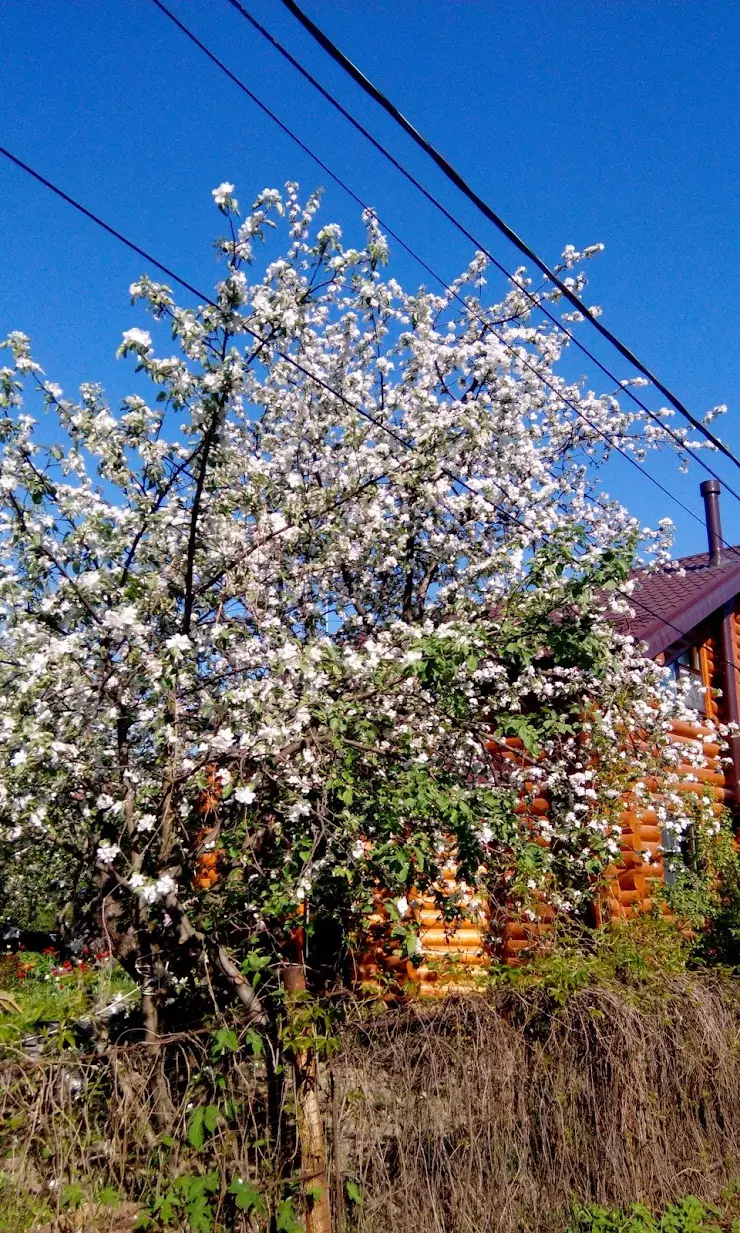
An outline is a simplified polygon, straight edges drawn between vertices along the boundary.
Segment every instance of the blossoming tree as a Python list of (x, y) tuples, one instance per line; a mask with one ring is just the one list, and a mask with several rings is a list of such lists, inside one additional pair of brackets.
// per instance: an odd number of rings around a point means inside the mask
[[(75, 402), (45, 376), (19, 332), (7, 339), (13, 362), (0, 371), (0, 532), (2, 873), (7, 901), (24, 896), (37, 878), (53, 883), (67, 929), (95, 929), (139, 984), (148, 1034), (160, 1031), (164, 1007), (194, 994), (208, 972), (257, 1019), (265, 1013), (250, 973), (285, 962), (299, 926), (313, 967), (327, 963), (330, 937), (351, 943), (378, 886), (388, 893), (390, 914), (413, 953), (408, 891), (434, 885), (443, 863), (453, 861), (462, 881), (508, 896), (543, 887), (563, 910), (579, 911), (596, 874), (614, 857), (622, 788), (655, 758), (639, 741), (626, 767), (619, 734), (653, 731), (658, 746), (675, 701), (660, 688), (660, 672), (613, 626), (635, 551), (662, 545), (613, 501), (591, 501), (596, 472), (614, 445), (639, 454), (664, 444), (664, 433), (612, 393), (598, 395), (556, 373), (564, 337), (534, 315), (523, 272), (500, 302), (488, 303), (481, 255), (445, 294), (406, 290), (381, 274), (389, 253), (375, 217), (366, 216), (363, 247), (344, 247), (339, 227), (316, 222), (317, 196), (301, 204), (295, 187), (262, 193), (242, 222), (230, 184), (213, 193), (229, 229), (218, 245), (227, 266), (214, 303), (180, 308), (168, 288), (143, 277), (130, 292), (172, 336), (174, 351), (158, 350), (146, 329), (129, 328), (120, 348), (152, 390), (128, 396), (115, 414), (97, 385), (83, 385)], [(516, 811), (522, 769), (491, 757), (486, 743), (513, 734), (532, 752), (554, 803), (539, 835)], [(246, 274), (261, 240), (285, 229), (285, 246), (251, 283)], [(37, 396), (53, 426), (38, 427), (22, 400)], [(562, 264), (574, 270), (588, 254), (567, 249)]]

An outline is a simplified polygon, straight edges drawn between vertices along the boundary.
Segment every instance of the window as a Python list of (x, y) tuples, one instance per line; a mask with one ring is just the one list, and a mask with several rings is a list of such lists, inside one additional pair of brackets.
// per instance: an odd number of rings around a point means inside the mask
[(661, 835), (663, 850), (664, 876), (665, 886), (674, 886), (678, 878), (678, 872), (685, 863), (680, 841), (674, 831), (663, 826)]
[(688, 705), (694, 708), (702, 715), (706, 714), (706, 691), (702, 676), (699, 652), (698, 647), (690, 647), (673, 659), (668, 666), (674, 679), (682, 682), (688, 679), (689, 685), (685, 696)]

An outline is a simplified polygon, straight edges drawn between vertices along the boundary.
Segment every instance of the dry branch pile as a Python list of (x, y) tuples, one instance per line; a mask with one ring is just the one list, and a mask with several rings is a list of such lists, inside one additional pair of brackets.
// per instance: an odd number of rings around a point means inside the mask
[[(652, 993), (594, 987), (575, 993), (562, 1006), (537, 987), (387, 1009), (350, 1004), (339, 1049), (321, 1071), (327, 1140), (332, 1143), (332, 1189), (338, 1228), (367, 1233), (490, 1233), (564, 1228), (573, 1198), (612, 1205), (640, 1200), (659, 1207), (689, 1192), (711, 1200), (737, 1172), (740, 1159), (740, 998), (732, 981), (703, 976), (666, 978)], [(263, 1060), (232, 1053), (214, 1062), (208, 1037), (200, 1035), (163, 1044), (156, 1058), (148, 1046), (113, 1048), (100, 1057), (6, 1058), (0, 1069), (0, 1151), (13, 1185), (49, 1195), (49, 1182), (113, 1186), (125, 1200), (148, 1202), (182, 1171), (217, 1170), (221, 1184), (213, 1199), (217, 1227), (233, 1230), (258, 1228), (229, 1208), (228, 1187), (235, 1175), (256, 1184), (273, 1210), (286, 1178), (298, 1171), (289, 1077), (270, 1077)], [(193, 1109), (201, 1099), (228, 1110), (197, 1152), (188, 1136)], [(166, 1128), (157, 1121), (154, 1097), (165, 1085), (170, 1107)]]
[(740, 1002), (732, 990), (709, 979), (680, 979), (667, 983), (662, 996), (636, 1002), (612, 989), (592, 988), (573, 995), (563, 1007), (553, 1006), (537, 989), (521, 995), (451, 1000), (429, 1007), (419, 1003), (348, 1032), (337, 1074), (342, 1083), (341, 1168), (354, 1173), (365, 1197), (357, 1224), (362, 1233), (481, 1233), (485, 1230), (542, 1229), (561, 1226), (574, 1197), (614, 1205), (641, 1199), (658, 1206), (689, 1192), (711, 1199), (740, 1166)]

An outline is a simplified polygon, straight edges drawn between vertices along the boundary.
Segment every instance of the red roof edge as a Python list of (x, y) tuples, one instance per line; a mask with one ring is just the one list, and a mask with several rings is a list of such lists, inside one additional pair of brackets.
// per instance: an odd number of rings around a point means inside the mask
[[(722, 607), (740, 593), (740, 563), (729, 570), (723, 570), (716, 582), (687, 607), (679, 607), (665, 616), (656, 616), (656, 620), (643, 631), (641, 640), (647, 642), (649, 658), (653, 658), (683, 636), (688, 635), (693, 629), (714, 612)], [(635, 608), (640, 610), (639, 586), (635, 588), (633, 600)]]

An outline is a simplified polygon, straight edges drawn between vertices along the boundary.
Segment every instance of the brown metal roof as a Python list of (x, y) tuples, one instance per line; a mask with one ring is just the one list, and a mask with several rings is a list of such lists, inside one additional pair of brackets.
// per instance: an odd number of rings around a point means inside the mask
[(740, 545), (726, 549), (719, 564), (710, 567), (708, 552), (678, 559), (671, 568), (648, 574), (638, 570), (633, 576), (638, 582), (630, 599), (636, 616), (619, 624), (623, 632), (630, 633), (638, 640), (648, 643), (648, 655), (652, 658), (689, 633), (706, 618), (740, 593)]

